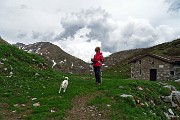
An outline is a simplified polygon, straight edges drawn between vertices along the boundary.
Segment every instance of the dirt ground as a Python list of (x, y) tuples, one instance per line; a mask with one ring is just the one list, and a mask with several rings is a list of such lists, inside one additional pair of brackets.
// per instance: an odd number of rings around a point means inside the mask
[(88, 106), (88, 101), (96, 97), (93, 95), (87, 95), (85, 96), (77, 97), (74, 99), (73, 100), (73, 108), (68, 112), (68, 116), (63, 119), (66, 120), (108, 120), (108, 113), (109, 111), (107, 109), (102, 111), (99, 111), (96, 106)]
[(0, 120), (2, 119), (5, 120), (18, 120), (22, 119), (20, 120), (24, 119), (22, 118), (32, 113), (32, 110), (29, 110), (25, 107), (27, 106), (17, 105), (19, 107), (23, 107), (24, 109), (24, 111), (20, 114), (15, 113), (18, 111), (14, 110), (16, 111), (11, 111), (11, 112), (7, 110), (7, 109), (9, 105), (6, 103), (0, 103), (1, 113), (0, 113), (2, 116), (1, 118), (0, 116)]

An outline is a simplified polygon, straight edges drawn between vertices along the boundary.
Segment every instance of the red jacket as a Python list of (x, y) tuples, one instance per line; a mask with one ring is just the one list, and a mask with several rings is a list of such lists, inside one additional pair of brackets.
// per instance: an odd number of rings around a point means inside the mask
[(104, 58), (101, 52), (97, 52), (94, 56), (95, 57), (90, 60), (93, 62), (93, 66), (102, 66), (102, 65), (104, 62)]

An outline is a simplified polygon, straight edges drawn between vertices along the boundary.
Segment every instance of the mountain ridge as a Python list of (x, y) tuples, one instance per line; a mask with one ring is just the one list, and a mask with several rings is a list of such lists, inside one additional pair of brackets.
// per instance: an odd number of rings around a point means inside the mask
[(10, 44), (8, 42), (3, 39), (2, 38), (0, 35), (0, 44)]
[[(64, 51), (58, 46), (48, 42), (39, 42), (27, 45), (20, 43), (13, 44), (19, 48), (24, 50), (24, 51), (37, 54), (44, 58), (50, 66), (62, 72), (71, 73), (76, 73), (80, 74), (84, 73), (87, 74), (91, 74), (93, 73), (92, 66), (88, 63), (87, 63), (80, 59), (69, 54)], [(119, 74), (118, 71), (121, 72), (121, 76), (123, 74), (130, 77), (130, 67), (127, 62), (128, 61), (132, 59), (136, 56), (144, 54), (155, 54), (166, 57), (179, 57), (180, 55), (180, 39), (176, 39), (169, 42), (167, 42), (160, 44), (147, 48), (142, 48), (126, 50), (113, 53), (105, 58), (105, 64), (106, 65), (102, 66), (102, 70), (106, 72), (105, 73), (114, 71), (112, 75)], [(118, 69), (120, 68), (121, 70)]]
[(25, 51), (30, 53), (34, 53), (39, 55), (45, 59), (49, 65), (53, 68), (62, 72), (71, 73), (76, 73), (80, 74), (85, 73), (89, 73), (91, 69), (88, 63), (87, 63), (80, 59), (69, 54), (64, 51), (59, 47), (58, 46), (48, 42), (37, 42), (32, 44), (26, 45), (22, 43), (18, 43), (13, 45), (16, 46)]

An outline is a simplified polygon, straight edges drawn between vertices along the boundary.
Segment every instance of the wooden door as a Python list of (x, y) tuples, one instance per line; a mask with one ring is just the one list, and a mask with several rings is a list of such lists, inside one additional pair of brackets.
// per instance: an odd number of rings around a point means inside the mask
[(157, 69), (150, 69), (150, 81), (156, 81), (157, 79)]

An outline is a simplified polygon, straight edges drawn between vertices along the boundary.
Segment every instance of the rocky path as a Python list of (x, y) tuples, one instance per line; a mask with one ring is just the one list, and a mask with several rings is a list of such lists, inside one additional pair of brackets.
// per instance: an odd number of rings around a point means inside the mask
[(85, 96), (77, 97), (73, 99), (73, 108), (68, 112), (68, 116), (63, 119), (66, 120), (107, 120), (108, 114), (108, 110), (99, 111), (96, 106), (88, 106), (88, 102), (92, 99), (96, 97), (93, 95), (87, 95)]

